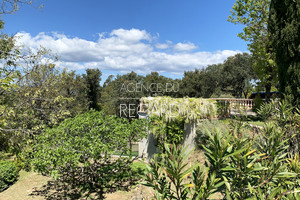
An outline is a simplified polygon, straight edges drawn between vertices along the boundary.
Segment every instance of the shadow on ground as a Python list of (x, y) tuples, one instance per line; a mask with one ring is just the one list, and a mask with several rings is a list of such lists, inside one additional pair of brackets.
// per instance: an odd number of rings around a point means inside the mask
[(41, 196), (45, 198), (47, 200), (69, 199), (80, 199), (82, 196), (80, 190), (71, 188), (67, 185), (60, 183), (59, 183), (56, 181), (47, 181), (49, 182), (45, 185), (39, 188), (34, 188), (30, 196)]

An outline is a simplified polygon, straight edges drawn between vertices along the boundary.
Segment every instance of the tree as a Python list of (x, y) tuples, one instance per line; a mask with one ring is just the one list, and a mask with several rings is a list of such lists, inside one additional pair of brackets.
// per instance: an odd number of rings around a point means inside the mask
[(183, 97), (187, 96), (190, 97), (198, 97), (202, 96), (201, 85), (201, 80), (202, 70), (196, 69), (193, 71), (185, 71), (183, 76), (181, 85), (180, 86), (180, 92)]
[(78, 75), (73, 71), (68, 71), (65, 69), (59, 73), (61, 73), (61, 79), (59, 80), (60, 84), (60, 91), (61, 95), (67, 98), (70, 98), (74, 99), (70, 102), (68, 106), (70, 110), (71, 115), (74, 116), (77, 114), (85, 112), (89, 110), (89, 100), (87, 96), (87, 87), (86, 82), (82, 75)]
[(8, 90), (3, 98), (4, 100), (2, 106), (2, 114), (0, 117), (0, 137), (7, 144), (6, 146), (17, 153), (22, 150), (23, 146), (28, 144), (37, 135), (41, 134), (45, 128), (52, 127), (58, 124), (66, 118), (74, 116), (77, 114), (88, 110), (87, 106), (88, 105), (81, 101), (81, 88), (76, 86), (76, 80), (73, 72), (61, 71), (55, 68), (55, 65), (51, 64), (47, 65), (41, 65), (28, 69), (30, 71), (23, 69), (26, 76), (17, 80), (17, 87), (13, 90)]
[(110, 74), (104, 83), (101, 92), (101, 98), (100, 100), (101, 108), (107, 115), (111, 115), (116, 114), (116, 107), (115, 103), (117, 96), (117, 92), (115, 89), (115, 83), (113, 80), (114, 76)]
[[(21, 55), (20, 49), (15, 46), (14, 36), (9, 36), (6, 34), (1, 32), (0, 37), (0, 94), (1, 95), (7, 90), (14, 86), (13, 82), (15, 78), (17, 78), (20, 74), (16, 67), (21, 59), (25, 63), (31, 62), (30, 58), (34, 57), (39, 54), (44, 51), (40, 51), (38, 54), (29, 56)], [(32, 0), (4, 0), (0, 3), (0, 30), (4, 29), (4, 22), (1, 18), (3, 14), (11, 14), (15, 12), (19, 9), (19, 5), (25, 4), (29, 5), (32, 4)]]
[(223, 65), (223, 74), (222, 72), (223, 80), (223, 87), (227, 88), (229, 87), (232, 91), (233, 96), (241, 98), (243, 93), (245, 99), (246, 98), (249, 91), (251, 85), (250, 81), (255, 78), (254, 77), (254, 73), (252, 64), (251, 60), (251, 56), (247, 53), (242, 53), (244, 54), (238, 54), (234, 56), (227, 58)]
[(208, 98), (212, 96), (213, 95), (220, 95), (222, 82), (223, 82), (223, 78), (224, 78), (222, 74), (223, 64), (212, 64), (214, 65), (209, 65), (204, 69), (204, 73), (202, 79), (202, 88), (203, 94), (202, 94), (204, 98)]
[(185, 96), (192, 97), (201, 97), (208, 98), (216, 92), (219, 91), (219, 87), (221, 86), (221, 74), (222, 64), (219, 64), (215, 65), (211, 65), (207, 66), (207, 68), (199, 70), (200, 69), (195, 69), (195, 71), (185, 71), (180, 86), (180, 92), (183, 97)]
[(265, 87), (266, 93), (266, 99), (269, 100), (271, 95), (271, 87), (276, 83), (277, 75), (277, 69), (274, 60), (274, 53), (272, 52), (270, 35), (267, 28), (269, 13), (270, 0), (236, 0), (228, 20), (229, 21), (235, 24), (241, 24), (245, 26), (242, 32), (238, 34), (239, 37), (249, 43), (248, 44), (248, 49), (252, 54), (254, 62), (254, 69), (255, 73)]
[(86, 75), (83, 75), (84, 80), (85, 79), (87, 87), (87, 97), (89, 101), (89, 109), (101, 110), (98, 104), (100, 97), (100, 91), (101, 87), (100, 86), (101, 76), (102, 74), (100, 70), (98, 69), (86, 69)]
[(137, 142), (145, 136), (146, 132), (146, 121), (142, 120), (133, 120), (131, 124), (127, 119), (121, 118), (114, 116), (105, 115), (103, 111), (100, 112), (91, 110), (74, 118), (67, 119), (58, 126), (51, 129), (47, 129), (44, 134), (39, 135), (35, 144), (32, 145), (32, 150), (28, 150), (34, 155), (31, 161), (36, 171), (52, 176), (63, 183), (68, 188), (63, 188), (66, 193), (69, 188), (78, 188), (78, 192), (87, 196), (94, 192), (99, 195), (97, 199), (104, 199), (104, 193), (113, 191), (116, 188), (121, 188), (131, 183), (132, 177), (130, 165), (134, 160), (131, 153), (131, 149), (128, 144), (131, 142)]
[(137, 111), (139, 107), (139, 100), (144, 94), (142, 89), (142, 85), (144, 77), (140, 75), (138, 75), (134, 72), (130, 72), (130, 73), (122, 75), (117, 75), (115, 79), (111, 76), (106, 80), (103, 88), (102, 93), (101, 105), (106, 109), (106, 113), (114, 114), (121, 117), (129, 118), (134, 118), (138, 116)]
[[(19, 11), (19, 5), (25, 4), (30, 5), (32, 4), (32, 1), (30, 0), (3, 0), (0, 7), (0, 15), (5, 14), (11, 14), (17, 11), (18, 9)], [(39, 6), (42, 7), (42, 6), (43, 5)]]
[[(0, 94), (3, 94), (5, 90), (9, 89), (14, 78), (16, 78), (17, 74), (15, 70), (16, 64), (16, 55), (18, 55), (19, 54), (18, 49), (15, 48), (14, 39), (14, 38), (9, 36), (6, 34), (2, 33), (0, 36), (0, 58), (1, 62), (0, 71)], [(0, 22), (0, 29), (4, 29), (4, 23), (1, 19)]]
[(177, 79), (174, 80), (170, 78), (161, 75), (160, 76), (158, 72), (152, 72), (149, 74), (147, 74), (143, 80), (142, 84), (144, 88), (143, 88), (142, 92), (144, 97), (155, 96), (178, 96), (180, 81)]
[(276, 62), (278, 67), (279, 83), (279, 87), (282, 97), (285, 95), (291, 99), (289, 99), (294, 105), (299, 106), (300, 104), (300, 87), (299, 89), (300, 81), (300, 15), (300, 2), (293, 0), (272, 0), (270, 8), (269, 29), (271, 35), (272, 43), (272, 47), (274, 48), (276, 55)]
[(166, 96), (179, 97), (179, 88), (180, 80), (176, 79), (174, 80), (170, 78), (165, 77), (156, 72), (152, 72), (144, 77), (145, 76), (138, 75), (134, 72), (130, 72), (130, 73), (122, 75), (118, 75), (115, 77), (111, 75), (107, 79), (104, 83), (103, 88), (101, 92), (101, 106), (106, 114), (115, 114), (119, 116), (130, 118), (137, 117), (137, 112), (139, 108), (140, 100), (141, 97), (158, 96)]

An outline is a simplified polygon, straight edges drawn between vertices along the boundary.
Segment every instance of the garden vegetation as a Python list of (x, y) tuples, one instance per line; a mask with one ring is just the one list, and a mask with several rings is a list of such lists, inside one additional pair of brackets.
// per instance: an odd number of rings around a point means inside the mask
[[(8, 153), (12, 155), (8, 158), (0, 157), (0, 193), (17, 181), (19, 171), (24, 169), (37, 171), (43, 175), (53, 177), (54, 183), (64, 194), (63, 198), (77, 199), (82, 198), (104, 199), (106, 193), (122, 190), (128, 190), (143, 180), (143, 184), (153, 189), (155, 199), (209, 199), (217, 197), (221, 199), (241, 199), (266, 200), (281, 199), (296, 200), (300, 199), (300, 153), (299, 56), (299, 16), (300, 2), (292, 0), (236, 0), (229, 21), (244, 26), (244, 31), (238, 35), (248, 43), (250, 53), (238, 54), (228, 58), (222, 63), (191, 71), (185, 71), (182, 80), (164, 77), (155, 72), (142, 76), (132, 72), (123, 75), (109, 76), (101, 87), (100, 83), (102, 74), (99, 69), (87, 69), (85, 73), (80, 74), (60, 68), (53, 63), (57, 58), (41, 47), (35, 54), (15, 45), (15, 38), (0, 32), (0, 155)], [(255, 101), (256, 120), (264, 125), (256, 126), (247, 124), (247, 117), (236, 117), (229, 125), (221, 122), (220, 118), (230, 117), (229, 104), (207, 98), (225, 97), (246, 98), (254, 91), (260, 91), (263, 87), (267, 93), (265, 101), (258, 96)], [(197, 137), (195, 142), (204, 154), (203, 164), (186, 162), (190, 152), (181, 147), (184, 139), (184, 125), (191, 122), (197, 125)], [(150, 130), (156, 138), (159, 151), (147, 165), (137, 161), (133, 150), (132, 146), (145, 137)], [(29, 0), (4, 0), (0, 7), (0, 16), (13, 13), (18, 10), (20, 4), (32, 4)], [(122, 89), (130, 85), (151, 85), (151, 83), (178, 85), (177, 89), (157, 88), (158, 84), (144, 91), (135, 90), (130, 92)], [(148, 120), (137, 119), (140, 101), (145, 104), (140, 107), (151, 116)], [(121, 105), (136, 105), (136, 109), (124, 110), (124, 117), (120, 117)], [(272, 100), (271, 91), (279, 88), (280, 98)], [(4, 29), (4, 22), (0, 18), (0, 30)]]

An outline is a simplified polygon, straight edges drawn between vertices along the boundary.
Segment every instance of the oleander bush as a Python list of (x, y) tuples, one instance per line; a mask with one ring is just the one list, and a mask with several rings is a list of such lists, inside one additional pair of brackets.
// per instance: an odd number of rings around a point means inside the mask
[[(189, 168), (186, 160), (188, 156), (191, 152), (186, 152), (186, 148), (184, 149), (179, 145), (172, 144), (170, 145), (165, 144), (166, 153), (159, 155), (155, 155), (154, 160), (151, 161), (148, 166), (148, 173), (145, 180), (144, 185), (153, 188), (155, 192), (155, 198), (161, 200), (168, 200), (175, 199), (179, 200), (192, 199), (206, 199), (216, 192), (218, 187), (224, 183), (220, 183), (221, 178), (216, 178), (216, 173), (210, 173), (206, 179), (205, 176), (205, 172), (204, 168), (198, 165), (195, 165)], [(188, 176), (193, 177), (188, 180)]]
[[(267, 123), (259, 134), (255, 133), (250, 136), (245, 134), (235, 127), (232, 131), (224, 130), (216, 130), (212, 132), (207, 132), (209, 138), (206, 145), (203, 146), (206, 158), (205, 167), (197, 165), (188, 168), (185, 161), (187, 154), (178, 146), (166, 146), (167, 153), (163, 155), (157, 155), (153, 161), (149, 163), (149, 171), (145, 185), (153, 188), (156, 193), (156, 199), (203, 199), (212, 198), (217, 193), (221, 194), (224, 199), (257, 199), (272, 200), (270, 199), (296, 200), (300, 198), (300, 187), (299, 160), (298, 155), (292, 156), (288, 149), (289, 146), (288, 139), (284, 139), (285, 131), (276, 123)], [(288, 159), (289, 155), (294, 159)]]
[(1, 192), (6, 189), (16, 181), (18, 177), (19, 173), (19, 171), (15, 164), (11, 161), (0, 161), (0, 192)]
[(277, 126), (281, 128), (284, 133), (283, 136), (284, 139), (288, 139), (289, 144), (289, 148), (288, 151), (294, 154), (298, 153), (299, 155), (300, 151), (300, 112), (299, 108), (292, 106), (292, 104), (288, 103), (288, 101), (283, 100), (279, 102), (277, 101), (272, 101), (268, 103), (264, 103), (258, 111), (258, 114), (260, 118), (266, 122), (271, 121), (276, 122)]

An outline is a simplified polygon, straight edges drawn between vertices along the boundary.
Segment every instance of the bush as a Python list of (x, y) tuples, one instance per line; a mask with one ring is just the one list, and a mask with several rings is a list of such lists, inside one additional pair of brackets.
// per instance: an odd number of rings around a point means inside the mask
[[(67, 119), (56, 128), (48, 129), (44, 133), (37, 138), (36, 144), (32, 146), (32, 163), (35, 170), (45, 174), (51, 175), (56, 179), (68, 185), (68, 187), (79, 189), (79, 193), (83, 194), (87, 192), (87, 197), (91, 193), (96, 193), (100, 199), (104, 198), (104, 193), (113, 191), (119, 189), (132, 181), (132, 171), (130, 165), (134, 159), (130, 156), (122, 156), (125, 155), (132, 155), (130, 144), (139, 140), (144, 137), (146, 128), (144, 120), (133, 119), (130, 123), (127, 119), (118, 118), (115, 116), (107, 116), (103, 112), (89, 111), (91, 112), (79, 115), (72, 119)], [(65, 191), (70, 188), (64, 188)]]
[(268, 103), (264, 103), (258, 111), (258, 116), (265, 121), (272, 121), (276, 122), (279, 127), (285, 132), (284, 137), (285, 138), (289, 139), (289, 152), (294, 154), (296, 153), (300, 153), (300, 110), (297, 108), (293, 106), (287, 101), (283, 100), (279, 102), (273, 101), (272, 101)]
[(195, 141), (197, 148), (202, 149), (203, 144), (204, 145), (208, 145), (208, 143), (209, 137), (208, 132), (214, 132), (218, 129), (227, 129), (227, 126), (223, 124), (222, 124), (217, 120), (203, 120), (197, 124), (196, 131), (196, 136)]
[(152, 121), (151, 128), (152, 132), (154, 133), (157, 139), (157, 143), (158, 149), (162, 152), (164, 152), (164, 145), (167, 144), (171, 144), (173, 143), (177, 145), (182, 143), (184, 138), (184, 120), (179, 118), (180, 119), (175, 119), (172, 121), (163, 121), (165, 120), (157, 117), (151, 117), (151, 123)]
[(218, 117), (226, 117), (230, 116), (230, 102), (228, 101), (222, 100), (218, 100), (216, 101), (217, 107), (217, 111)]
[(261, 106), (264, 102), (264, 101), (259, 94), (254, 98), (254, 104), (252, 110), (253, 112), (257, 112), (260, 108)]
[[(143, 184), (154, 189), (155, 191), (155, 196), (157, 200), (169, 200), (174, 199), (178, 200), (193, 199), (206, 199), (210, 197), (215, 193), (216, 193), (218, 188), (223, 183), (219, 183), (220, 179), (216, 177), (215, 173), (208, 172), (207, 178), (205, 178), (205, 172), (204, 168), (197, 165), (190, 167), (186, 166), (189, 164), (185, 161), (191, 152), (186, 152), (186, 148), (184, 149), (179, 145), (169, 145), (165, 144), (166, 153), (161, 156), (155, 155), (154, 160), (149, 163), (148, 168), (149, 172), (146, 177), (146, 180)], [(191, 175), (191, 178), (188, 177)]]
[(19, 173), (19, 171), (15, 164), (13, 162), (9, 161), (0, 161), (0, 192), (1, 192), (6, 189), (12, 184), (16, 181)]
[[(236, 131), (231, 132), (218, 130), (211, 133), (207, 132), (209, 138), (208, 145), (203, 146), (206, 158), (205, 169), (196, 165), (187, 169), (187, 163), (184, 162), (187, 155), (183, 149), (166, 146), (167, 151), (164, 157), (156, 157), (149, 165), (149, 173), (146, 179), (146, 185), (153, 188), (156, 193), (156, 199), (203, 199), (212, 198), (213, 193), (220, 192), (225, 199), (251, 199), (272, 200), (270, 199), (297, 200), (300, 198), (299, 192), (300, 187), (299, 160), (297, 155), (292, 159), (287, 159), (288, 155), (288, 140), (283, 138), (285, 131), (275, 124), (267, 123), (260, 134), (254, 134), (250, 137), (243, 133)], [(191, 175), (192, 179), (187, 183), (183, 180)]]

